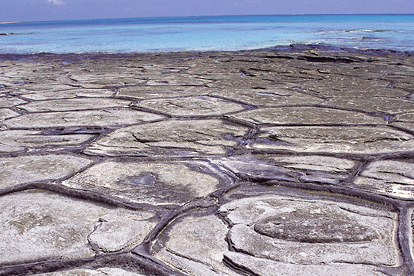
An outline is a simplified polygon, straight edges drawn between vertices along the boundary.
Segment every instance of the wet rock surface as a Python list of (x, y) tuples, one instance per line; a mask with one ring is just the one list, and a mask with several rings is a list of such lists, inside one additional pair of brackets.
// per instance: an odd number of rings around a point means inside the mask
[(332, 52), (321, 51), (316, 47), (293, 47), (234, 52), (186, 52), (180, 53), (121, 55), (86, 54), (15, 56), (2, 57), (0, 61), (0, 253), (0, 275), (138, 275), (414, 275), (414, 173), (414, 59), (408, 53), (345, 50)]

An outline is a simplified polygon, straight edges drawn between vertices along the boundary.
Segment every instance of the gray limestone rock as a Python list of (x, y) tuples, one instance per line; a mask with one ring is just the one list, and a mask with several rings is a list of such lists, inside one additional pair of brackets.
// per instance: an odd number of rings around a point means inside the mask
[(15, 97), (0, 96), (0, 108), (2, 108), (6, 107), (6, 108), (15, 106), (21, 104), (26, 103), (26, 101), (20, 99)]
[(107, 275), (114, 276), (144, 276), (146, 275), (134, 272), (124, 270), (124, 269), (108, 267), (103, 267), (105, 268), (91, 269), (74, 269), (70, 270), (48, 273), (38, 274), (41, 276), (109, 276)]
[[(51, 258), (81, 258), (94, 256), (95, 252), (91, 250), (91, 245), (98, 249), (113, 251), (119, 251), (131, 245), (138, 245), (154, 223), (147, 220), (154, 216), (150, 211), (133, 211), (106, 206), (38, 190), (5, 195), (0, 198), (0, 207), (2, 211), (0, 215), (0, 251), (8, 253), (0, 255), (0, 265)], [(109, 231), (101, 230), (100, 227), (106, 227), (117, 231)]]
[(220, 99), (207, 96), (199, 96), (195, 97), (186, 97), (178, 98), (162, 99), (158, 99), (144, 100), (138, 103), (137, 106), (155, 110), (175, 116), (208, 116), (221, 115), (234, 112), (240, 111), (244, 109), (243, 105), (232, 102), (226, 101)]
[(225, 240), (228, 230), (222, 221), (213, 215), (199, 217), (193, 216), (188, 216), (173, 224), (168, 231), (168, 238), (159, 242), (162, 245), (160, 249), (153, 252), (155, 257), (183, 271), (188, 275), (196, 276), (201, 275), (215, 276), (220, 275), (240, 275), (231, 270), (222, 263), (224, 254), (228, 249), (228, 245)]
[(55, 180), (67, 177), (86, 167), (93, 162), (89, 159), (65, 154), (55, 155), (36, 155), (12, 157), (6, 157), (0, 158), (0, 188), (11, 187), (15, 185), (33, 182)]
[(3, 120), (14, 117), (21, 115), (20, 114), (10, 109), (2, 108), (0, 110), (0, 124)]
[(322, 264), (344, 262), (359, 264), (377, 264), (391, 266), (399, 266), (402, 258), (398, 252), (398, 243), (396, 237), (396, 214), (386, 211), (375, 210), (343, 203), (336, 203), (325, 201), (304, 200), (273, 195), (239, 199), (223, 205), (220, 209), (220, 213), (228, 219), (232, 226), (229, 235), (229, 240), (237, 251), (246, 253), (254, 257), (295, 264)]
[(114, 93), (113, 91), (106, 89), (81, 89), (83, 88), (76, 89), (71, 89), (67, 90), (55, 91), (29, 91), (25, 93), (22, 93), (22, 97), (33, 100), (48, 100), (68, 98), (85, 97), (101, 98), (106, 97), (111, 97)]
[(301, 275), (324, 276), (330, 275), (341, 276), (347, 276), (351, 275), (356, 276), (384, 276), (389, 274), (381, 273), (380, 269), (374, 266), (357, 264), (323, 264), (319, 265), (309, 264), (295, 264), (270, 260), (266, 258), (259, 258), (244, 254), (235, 252), (227, 252), (225, 255), (226, 261), (231, 263), (234, 266), (242, 270), (246, 270), (253, 273), (254, 275), (263, 276), (296, 276)]
[(282, 88), (268, 89), (263, 89), (229, 88), (224, 89), (220, 89), (212, 93), (212, 95), (228, 98), (234, 99), (250, 104), (258, 106), (276, 106), (299, 105), (303, 104), (307, 105), (314, 104), (318, 104), (323, 101), (321, 98), (315, 97), (307, 94), (296, 92), (292, 90)]
[(34, 127), (38, 128), (55, 127), (82, 126), (103, 126), (108, 127), (128, 125), (134, 124), (142, 122), (153, 121), (162, 119), (164, 117), (160, 115), (128, 109), (108, 109), (104, 110), (94, 110), (66, 112), (59, 112), (41, 113), (27, 114), (14, 118), (3, 121), (5, 125), (10, 128), (29, 128)]
[(354, 183), (355, 184), (362, 187), (367, 190), (399, 198), (408, 199), (414, 199), (414, 165), (413, 160), (409, 160), (410, 162), (387, 160), (382, 161), (378, 161), (370, 163), (365, 170), (362, 171), (359, 176), (355, 178)]
[(368, 112), (377, 112), (393, 114), (410, 111), (414, 111), (414, 102), (402, 99), (395, 98), (381, 97), (335, 97), (323, 103), (323, 105), (341, 108), (360, 110)]
[(55, 135), (50, 135), (44, 134), (40, 131), (20, 130), (5, 130), (0, 132), (0, 153), (7, 153), (25, 151), (55, 151), (59, 149), (68, 149), (81, 146), (80, 145), (95, 136), (86, 134), (77, 134)]
[(242, 155), (244, 156), (231, 157), (212, 160), (217, 164), (231, 171), (240, 177), (258, 181), (259, 180), (275, 180), (299, 182), (299, 181), (308, 182), (313, 182), (337, 184), (342, 180), (347, 178), (351, 172), (351, 169), (355, 166), (355, 162), (350, 160), (316, 155), (308, 156), (271, 155), (270, 155)]
[(383, 118), (370, 116), (363, 113), (327, 108), (309, 107), (282, 107), (278, 108), (263, 108), (239, 113), (230, 116), (230, 117), (256, 124), (270, 124), (305, 125), (350, 124), (385, 124), (386, 122)]
[(101, 194), (114, 196), (134, 202), (154, 204), (183, 204), (197, 197), (204, 197), (216, 190), (219, 184), (219, 179), (204, 173), (192, 170), (183, 163), (151, 162), (139, 162), (135, 163), (117, 162), (110, 161), (98, 164), (62, 183), (64, 185), (73, 188), (90, 190)]
[(81, 110), (92, 109), (97, 109), (119, 107), (127, 107), (132, 103), (129, 101), (119, 99), (99, 98), (74, 98), (72, 99), (62, 99), (42, 101), (31, 102), (23, 105), (19, 105), (19, 109), (22, 109), (30, 112), (61, 111)]
[(58, 149), (66, 149), (80, 146), (80, 145), (95, 136), (86, 134), (77, 134), (55, 135), (50, 135), (44, 134), (40, 131), (20, 130), (6, 130), (4, 131), (0, 131), (0, 153), (7, 153), (25, 151), (55, 151)]
[(384, 126), (374, 127), (352, 126), (342, 127), (338, 126), (334, 127), (322, 126), (294, 126), (278, 127), (265, 127), (261, 128), (261, 134), (248, 147), (253, 149), (268, 150), (276, 149), (279, 150), (291, 150), (299, 152), (308, 152), (323, 153), (321, 152), (336, 153), (372, 154), (411, 151), (414, 147), (414, 136), (401, 131)]
[(237, 142), (233, 140), (244, 136), (249, 128), (230, 124), (222, 120), (213, 119), (209, 120), (171, 120), (146, 124), (119, 129), (95, 142), (84, 151), (89, 154), (120, 155), (155, 156), (164, 156), (168, 155), (179, 156), (222, 155), (226, 153), (228, 149), (237, 146)]
[(140, 86), (136, 86), (121, 88), (117, 95), (119, 97), (126, 97), (142, 99), (150, 99), (157, 98), (187, 96), (208, 94), (211, 91), (208, 88), (200, 86), (183, 86), (161, 85), (144, 85)]

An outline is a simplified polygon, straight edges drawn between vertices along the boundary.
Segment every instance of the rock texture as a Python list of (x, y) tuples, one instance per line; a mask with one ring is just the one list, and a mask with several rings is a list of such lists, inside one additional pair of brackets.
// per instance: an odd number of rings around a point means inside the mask
[(320, 47), (303, 45), (250, 51), (132, 54), (43, 54), (24, 56), (0, 55), (0, 275), (87, 276), (238, 275), (370, 275), (414, 275), (414, 60), (411, 54), (388, 51), (323, 51)]

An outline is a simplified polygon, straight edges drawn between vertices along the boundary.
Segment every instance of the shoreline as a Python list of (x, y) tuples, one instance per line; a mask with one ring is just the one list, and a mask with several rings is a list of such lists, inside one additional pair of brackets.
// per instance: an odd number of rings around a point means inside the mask
[(374, 48), (376, 49), (362, 49), (329, 45), (319, 44), (294, 44), (290, 45), (279, 45), (272, 47), (244, 50), (234, 50), (224, 51), (220, 50), (214, 51), (197, 51), (199, 50), (179, 51), (139, 52), (123, 53), (94, 52), (70, 53), (54, 53), (50, 52), (28, 53), (0, 53), (0, 60), (15, 60), (27, 58), (29, 59), (33, 58), (53, 57), (51, 58), (64, 57), (75, 59), (103, 57), (126, 57), (147, 56), (152, 55), (157, 56), (180, 55), (201, 55), (216, 54), (220, 53), (224, 54), (238, 54), (264, 52), (296, 53), (302, 53), (312, 51), (328, 54), (348, 54), (350, 55), (357, 54), (379, 56), (393, 55), (400, 56), (410, 56), (414, 54), (414, 51), (402, 51), (390, 49)]

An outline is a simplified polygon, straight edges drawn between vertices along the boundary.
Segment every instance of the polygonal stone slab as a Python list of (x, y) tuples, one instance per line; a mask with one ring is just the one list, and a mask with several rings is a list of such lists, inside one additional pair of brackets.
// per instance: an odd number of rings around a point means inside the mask
[(1, 96), (3, 97), (0, 97), (0, 108), (8, 107), (12, 107), (21, 104), (25, 103), (27, 102), (18, 98), (12, 97)]
[(229, 235), (230, 241), (238, 252), (245, 252), (254, 257), (295, 264), (325, 264), (343, 262), (357, 264), (375, 264), (391, 266), (399, 266), (402, 260), (398, 250), (398, 244), (396, 234), (396, 214), (387, 211), (375, 210), (344, 203), (335, 203), (327, 201), (316, 201), (271, 195), (269, 196), (252, 197), (233, 201), (224, 205), (220, 209), (220, 213), (228, 219), (232, 226)]
[(387, 127), (351, 126), (344, 127), (340, 126), (331, 127), (327, 126), (289, 126), (281, 127), (265, 127), (261, 128), (261, 133), (249, 147), (255, 149), (268, 150), (266, 149), (291, 150), (301, 152), (316, 152), (343, 153), (367, 154), (388, 153), (393, 152), (412, 151), (414, 147), (414, 141), (413, 136), (404, 132)]
[(320, 98), (286, 89), (278, 88), (280, 89), (220, 89), (212, 93), (212, 95), (228, 98), (244, 102), (250, 104), (258, 106), (275, 106), (298, 105), (303, 104), (307, 105), (314, 104), (318, 104), (324, 101)]
[(95, 142), (85, 150), (86, 153), (91, 154), (120, 155), (159, 156), (171, 155), (180, 156), (217, 155), (226, 154), (228, 148), (237, 146), (237, 142), (229, 139), (240, 138), (245, 135), (248, 129), (247, 127), (229, 124), (222, 120), (213, 120), (171, 120), (146, 124), (119, 129)]
[(186, 97), (178, 98), (160, 99), (144, 100), (138, 103), (137, 106), (155, 110), (175, 116), (207, 116), (220, 115), (240, 111), (244, 109), (243, 105), (232, 102), (227, 101), (220, 99), (207, 96), (199, 96), (195, 97)]
[(9, 119), (4, 121), (4, 124), (10, 128), (28, 128), (34, 127), (38, 128), (53, 127), (82, 126), (103, 126), (107, 127), (120, 126), (134, 124), (141, 122), (160, 120), (164, 116), (128, 109), (109, 109), (105, 110), (98, 110), (66, 112), (56, 112), (44, 113), (26, 114), (15, 118)]
[(114, 276), (145, 276), (144, 274), (128, 271), (119, 268), (103, 267), (105, 268), (91, 269), (75, 269), (71, 270), (48, 273), (39, 274), (39, 276), (109, 276), (107, 275)]
[(96, 109), (116, 107), (128, 107), (131, 102), (129, 101), (119, 99), (97, 98), (76, 98), (72, 99), (63, 99), (43, 101), (38, 101), (18, 106), (20, 107), (18, 108), (31, 112), (56, 111), (84, 110), (89, 109)]
[(1, 109), (0, 110), (0, 122), (8, 118), (19, 116), (20, 114), (16, 112), (9, 109), (3, 108)]
[(197, 197), (204, 197), (215, 191), (219, 183), (218, 179), (207, 174), (191, 170), (190, 168), (183, 164), (161, 162), (135, 163), (120, 163), (109, 161), (98, 164), (62, 183), (64, 185), (72, 188), (85, 189), (99, 193), (125, 199), (134, 202), (154, 204), (183, 204)]
[(159, 98), (168, 97), (175, 96), (173, 97), (183, 96), (187, 96), (208, 94), (212, 90), (206, 87), (198, 86), (169, 86), (165, 85), (155, 86), (141, 85), (143, 86), (137, 86), (121, 88), (117, 96), (123, 97), (127, 97), (143, 99)]
[(0, 175), (2, 176), (0, 179), (0, 188), (5, 188), (20, 184), (50, 180), (54, 180), (66, 177), (73, 174), (92, 163), (92, 161), (88, 159), (70, 155), (44, 155), (40, 156), (32, 155), (30, 156), (8, 157), (0, 158)]
[(362, 171), (359, 176), (355, 178), (354, 183), (355, 184), (362, 187), (367, 190), (399, 198), (408, 199), (414, 199), (414, 165), (413, 160), (405, 160), (410, 162), (387, 160), (382, 161), (378, 161), (370, 163), (365, 170)]
[(336, 97), (322, 103), (323, 105), (341, 108), (360, 110), (368, 112), (379, 112), (393, 114), (410, 111), (414, 111), (414, 102), (402, 99), (383, 97)]
[(224, 253), (228, 250), (228, 245), (225, 240), (228, 230), (227, 226), (217, 217), (210, 215), (201, 217), (193, 216), (188, 216), (174, 223), (168, 230), (168, 236), (164, 235), (152, 251), (155, 257), (167, 263), (172, 265), (190, 275), (240, 275), (226, 267), (222, 262)]
[(0, 152), (12, 152), (40, 150), (45, 151), (51, 151), (56, 150), (56, 146), (62, 149), (65, 148), (76, 147), (90, 139), (95, 136), (86, 134), (78, 134), (56, 135), (44, 135), (41, 131), (19, 130), (7, 130), (3, 131), (0, 131)]
[(390, 275), (381, 272), (380, 269), (374, 266), (357, 264), (329, 264), (323, 265), (301, 264), (294, 264), (274, 261), (266, 258), (258, 258), (244, 254), (235, 252), (226, 252), (225, 257), (226, 261), (236, 267), (242, 268), (254, 273), (254, 275), (263, 276), (277, 276), (281, 275), (286, 276), (295, 276), (302, 275), (323, 276), (332, 275), (339, 276), (360, 275), (369, 276), (381, 276)]
[(69, 89), (71, 90), (55, 91), (37, 91), (35, 92), (31, 91), (23, 94), (25, 98), (33, 100), (42, 100), (67, 98), (86, 97), (111, 97), (114, 93), (113, 91), (105, 89)]
[(18, 130), (6, 130), (4, 131), (0, 131), (0, 152), (12, 152), (40, 150), (45, 151), (55, 151), (57, 146), (59, 149), (75, 147), (90, 139), (95, 136), (86, 134), (78, 134), (56, 135), (45, 135), (40, 131)]
[[(90, 257), (96, 254), (90, 248), (95, 248), (103, 251), (110, 244), (111, 251), (119, 251), (127, 247), (140, 244), (155, 222), (148, 221), (154, 214), (147, 211), (133, 211), (105, 206), (42, 191), (30, 191), (6, 195), (0, 198), (0, 207), (2, 211), (0, 215), (0, 250), (8, 254), (0, 254), (0, 265), (51, 258), (79, 258)], [(101, 230), (102, 227), (110, 228), (116, 231)], [(89, 235), (96, 236), (91, 239)]]
[(270, 155), (247, 155), (243, 156), (238, 156), (219, 159), (212, 161), (219, 165), (230, 170), (240, 177), (255, 180), (279, 180), (292, 182), (312, 182), (337, 184), (342, 180), (346, 179), (355, 165), (355, 162), (350, 160), (316, 155), (308, 156), (271, 155)]
[(284, 124), (307, 125), (345, 124), (384, 124), (386, 123), (384, 119), (380, 117), (369, 116), (363, 113), (335, 109), (314, 107), (283, 107), (279, 108), (264, 108), (243, 112), (236, 114), (230, 115), (230, 117), (257, 124)]

